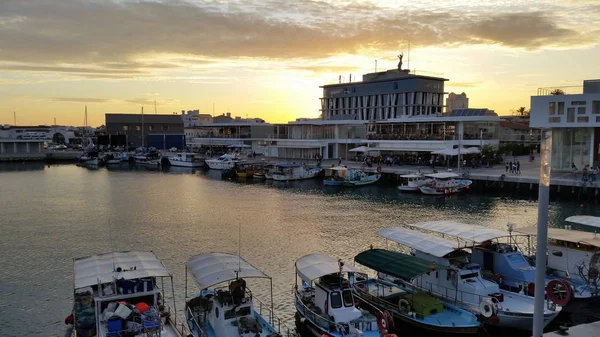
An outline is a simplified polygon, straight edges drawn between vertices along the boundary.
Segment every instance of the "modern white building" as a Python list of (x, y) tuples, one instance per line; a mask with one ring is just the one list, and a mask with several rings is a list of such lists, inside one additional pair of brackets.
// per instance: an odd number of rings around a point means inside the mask
[(203, 124), (212, 123), (212, 116), (209, 114), (201, 114), (197, 108), (196, 110), (188, 110), (187, 112), (182, 109), (181, 114), (185, 129), (186, 128), (191, 128)]
[(17, 126), (4, 124), (0, 129), (0, 139), (31, 140), (40, 140), (62, 144), (69, 144), (73, 139), (77, 138), (72, 127), (58, 126), (46, 126), (42, 125), (38, 126)]
[(531, 97), (530, 126), (534, 128), (552, 128), (552, 168), (559, 170), (570, 170), (573, 163), (580, 170), (586, 165), (598, 165), (600, 148), (600, 80), (585, 80), (582, 87), (574, 88), (540, 88), (537, 95)]
[(217, 123), (215, 118), (212, 125), (203, 125), (193, 129), (195, 138), (188, 136), (196, 146), (244, 144), (251, 147), (254, 152), (273, 157), (303, 159), (314, 159), (317, 154), (326, 159), (340, 158), (349, 159), (361, 154), (350, 150), (364, 145), (371, 153), (403, 155), (409, 154), (416, 159), (428, 160), (432, 151), (467, 147), (498, 146), (498, 126), (500, 119), (495, 112), (487, 109), (454, 109), (450, 114), (443, 114), (444, 102), (444, 82), (448, 80), (441, 77), (412, 74), (407, 70), (395, 69), (363, 75), (363, 81), (324, 85), (321, 101), (322, 118), (312, 119), (301, 118), (286, 124), (251, 123), (247, 120), (240, 123)]

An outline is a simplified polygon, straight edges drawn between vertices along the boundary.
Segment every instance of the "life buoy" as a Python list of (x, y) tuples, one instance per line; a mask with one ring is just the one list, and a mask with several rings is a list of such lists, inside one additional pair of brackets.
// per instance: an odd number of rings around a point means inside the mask
[(400, 298), (398, 302), (398, 308), (401, 313), (407, 314), (410, 310), (410, 305), (409, 301), (403, 298)]
[(563, 280), (558, 279), (554, 279), (547, 284), (546, 288), (546, 292), (549, 299), (557, 305), (564, 306), (569, 303), (573, 296), (573, 291), (569, 283)]
[(381, 335), (385, 335), (389, 333), (387, 332), (393, 331), (393, 318), (391, 314), (387, 311), (385, 312), (377, 312), (377, 323), (379, 331)]
[(486, 318), (490, 318), (491, 317), (497, 313), (497, 309), (496, 307), (490, 299), (486, 298), (480, 302), (479, 308), (482, 316)]
[(527, 287), (527, 291), (529, 295), (530, 296), (534, 296), (535, 290), (535, 283), (531, 282), (530, 282)]

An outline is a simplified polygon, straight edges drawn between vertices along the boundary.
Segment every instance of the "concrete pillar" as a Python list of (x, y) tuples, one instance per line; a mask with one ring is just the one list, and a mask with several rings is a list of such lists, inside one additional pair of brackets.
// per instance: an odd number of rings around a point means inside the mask
[(595, 141), (595, 132), (594, 128), (590, 128), (591, 137), (590, 138), (590, 150), (589, 161), (590, 167), (594, 167), (594, 159)]
[(5, 147), (4, 142), (0, 142), (0, 154), (3, 154), (5, 151)]
[(38, 152), (41, 153), (42, 151), (42, 143), (38, 143)]
[(30, 153), (30, 149), (29, 142), (26, 142), (26, 153)]
[(16, 154), (17, 152), (17, 143), (15, 142), (13, 142), (13, 153)]

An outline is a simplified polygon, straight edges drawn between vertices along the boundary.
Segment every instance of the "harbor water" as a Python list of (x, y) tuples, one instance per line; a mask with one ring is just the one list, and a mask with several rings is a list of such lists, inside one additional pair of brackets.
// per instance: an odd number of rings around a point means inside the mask
[[(111, 251), (136, 250), (154, 251), (174, 276), (175, 302), (180, 312), (184, 305), (185, 283), (184, 263), (188, 257), (203, 252), (216, 251), (238, 253), (273, 278), (275, 311), (287, 326), (294, 328), (294, 311), (292, 290), (295, 280), (294, 261), (307, 253), (320, 252), (352, 263), (353, 256), (372, 245), (382, 247), (386, 243), (374, 233), (384, 227), (431, 220), (452, 219), (504, 229), (509, 221), (520, 227), (536, 225), (537, 202), (514, 195), (496, 196), (474, 193), (448, 197), (436, 197), (400, 194), (395, 186), (376, 185), (353, 189), (323, 187), (319, 180), (291, 182), (235, 182), (222, 180), (219, 171), (176, 168), (154, 169), (135, 169), (125, 165), (119, 168), (91, 170), (73, 165), (11, 164), (0, 164), (0, 254), (2, 261), (0, 278), (0, 336), (62, 336), (65, 328), (64, 320), (72, 306), (73, 258)], [(551, 202), (549, 217), (552, 226), (562, 226), (566, 217), (573, 215), (600, 215), (600, 208), (565, 200)], [(269, 282), (250, 280), (249, 285), (258, 298), (267, 297)], [(188, 293), (197, 291), (190, 279)]]

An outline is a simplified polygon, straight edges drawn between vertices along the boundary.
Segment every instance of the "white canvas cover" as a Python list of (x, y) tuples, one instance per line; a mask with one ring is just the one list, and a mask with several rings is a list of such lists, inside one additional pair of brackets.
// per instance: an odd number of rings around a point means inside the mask
[(600, 217), (590, 216), (571, 216), (566, 219), (567, 222), (570, 222), (584, 225), (592, 227), (600, 228)]
[(505, 231), (476, 225), (460, 223), (452, 220), (443, 220), (441, 221), (432, 221), (407, 225), (409, 226), (456, 237), (462, 239), (479, 243), (497, 238), (506, 237), (510, 235), (509, 231)]
[[(311, 281), (326, 275), (337, 273), (340, 271), (338, 261), (330, 257), (320, 254), (310, 254), (299, 258), (296, 262), (296, 269), (297, 273), (305, 282), (310, 284)], [(353, 266), (346, 264), (345, 263), (341, 272), (357, 272), (362, 273), (360, 270)]]
[[(99, 280), (101, 284), (112, 282), (113, 278), (120, 279), (132, 279), (148, 277), (169, 277), (170, 275), (166, 268), (153, 252), (144, 252), (127, 251), (123, 252), (115, 252), (96, 255), (75, 259), (74, 264), (74, 288), (78, 289), (98, 284)], [(120, 272), (116, 271), (119, 266), (123, 270)]]
[(455, 178), (460, 176), (460, 175), (455, 173), (449, 172), (439, 172), (441, 173), (437, 173), (427, 174), (426, 177), (434, 178), (438, 179), (442, 179)]
[(422, 252), (438, 257), (442, 257), (458, 249), (457, 243), (438, 237), (400, 227), (387, 227), (377, 232), (377, 235)]
[[(582, 243), (594, 246), (600, 248), (600, 236), (598, 236), (594, 233), (573, 230), (569, 230), (557, 228), (548, 228), (548, 232), (547, 234), (549, 239), (571, 242), (576, 243)], [(537, 235), (537, 227), (526, 227), (517, 229), (514, 231), (527, 235)]]
[(222, 253), (203, 253), (189, 258), (186, 264), (187, 268), (201, 289), (205, 289), (220, 283), (236, 279), (236, 277), (243, 278), (271, 278), (237, 255)]

